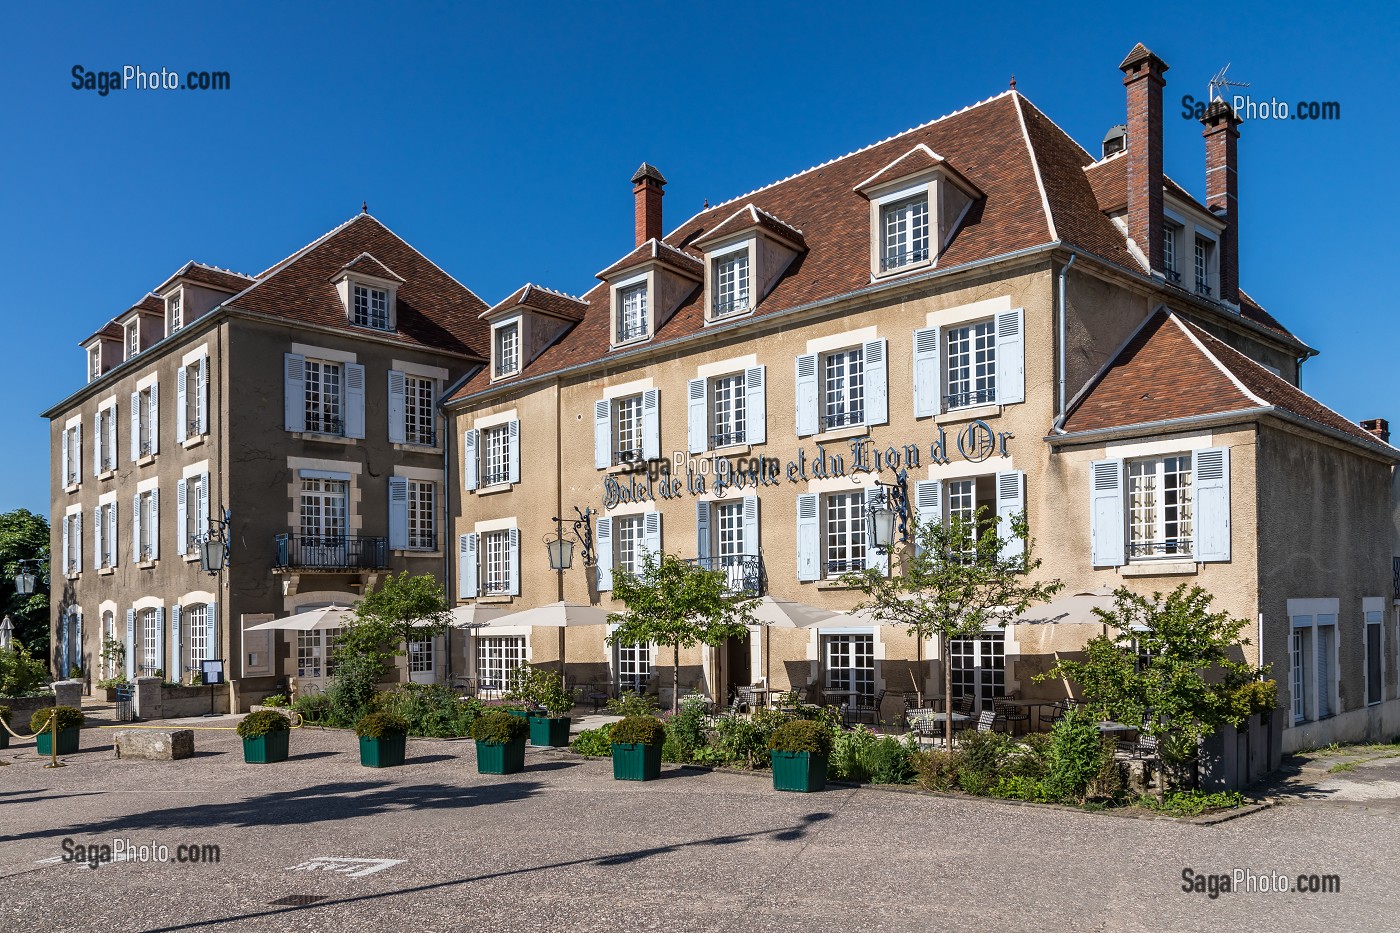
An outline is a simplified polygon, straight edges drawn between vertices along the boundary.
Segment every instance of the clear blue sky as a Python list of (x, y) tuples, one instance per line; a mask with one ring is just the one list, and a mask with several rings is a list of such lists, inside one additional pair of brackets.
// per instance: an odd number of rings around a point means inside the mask
[[(1247, 123), (1241, 140), (1242, 282), (1254, 296), (1323, 354), (1304, 369), (1304, 387), (1351, 419), (1385, 416), (1400, 424), (1393, 226), (1400, 209), (1394, 163), (1400, 147), (1394, 90), (1400, 23), (1395, 4), (1138, 4), (1005, 5), (863, 4), (314, 4), (233, 4), (20, 4), (8, 6), (0, 78), (0, 267), (5, 336), (0, 343), (0, 435), (6, 439), (0, 507), (47, 511), (47, 427), (37, 414), (82, 385), (83, 359), (76, 343), (191, 259), (252, 273), (269, 266), (359, 210), (360, 204), (491, 303), (527, 280), (577, 293), (632, 244), (631, 173), (645, 159), (666, 173), (668, 231), (708, 200), (726, 199), (995, 94), (1015, 75), (1020, 90), (1091, 151), (1125, 108), (1117, 63), (1141, 40), (1168, 62), (1166, 168), (1187, 189), (1202, 194), (1204, 167), (1199, 124), (1180, 118), (1181, 95), (1204, 97), (1209, 76), (1228, 61), (1255, 98), (1340, 101), (1340, 122)], [(231, 91), (82, 93), (71, 88), (71, 68), (122, 68), (230, 71)]]

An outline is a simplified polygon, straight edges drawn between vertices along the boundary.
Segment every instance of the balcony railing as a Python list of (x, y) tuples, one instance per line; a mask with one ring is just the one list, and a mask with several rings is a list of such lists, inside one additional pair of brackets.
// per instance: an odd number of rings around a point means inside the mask
[(751, 305), (747, 294), (730, 299), (716, 299), (713, 304), (712, 316), (719, 317), (748, 310)]
[(1174, 284), (1180, 284), (1181, 279), (1181, 275), (1179, 271), (1173, 268), (1167, 267), (1164, 271), (1165, 278), (1170, 282)]
[(881, 258), (881, 270), (886, 271), (925, 261), (929, 258), (928, 249), (920, 249), (900, 251), (891, 251), (884, 254)]
[(847, 573), (860, 571), (866, 569), (866, 562), (864, 558), (857, 559), (826, 560), (826, 571), (828, 577), (834, 577)]
[(860, 425), (864, 423), (864, 416), (863, 409), (849, 409), (842, 411), (829, 412), (823, 416), (823, 428), (829, 430), (847, 426)]
[(187, 422), (187, 429), (186, 436), (190, 438), (202, 436), (205, 432), (199, 419), (192, 419)]
[(1188, 537), (1161, 541), (1131, 542), (1126, 546), (1129, 558), (1151, 558), (1180, 557), (1189, 558), (1192, 553), (1192, 539)]
[(630, 340), (646, 336), (647, 332), (647, 324), (646, 320), (628, 322), (619, 320), (616, 335), (616, 342), (620, 344)]
[(345, 434), (342, 419), (324, 415), (320, 415), (313, 412), (307, 412), (305, 423), (305, 432), (339, 436)]
[(1204, 279), (1198, 278), (1196, 282), (1196, 292), (1204, 296), (1209, 297), (1212, 295), (1212, 288)]
[(1393, 598), (1400, 602), (1400, 556), (1393, 557)]
[(712, 447), (717, 448), (745, 443), (746, 439), (746, 432), (742, 430), (712, 434)]
[(507, 484), (510, 480), (510, 475), (508, 470), (504, 470), (489, 471), (484, 473), (481, 479), (481, 486), (486, 487)]
[(615, 450), (613, 453), (613, 464), (618, 465), (638, 463), (642, 462), (643, 458), (643, 451), (639, 448), (628, 450)]
[(733, 594), (744, 594), (752, 596), (761, 596), (765, 589), (763, 565), (760, 555), (742, 554), (702, 558), (689, 559), (687, 563), (707, 570), (725, 573), (728, 584), (728, 590)]
[(946, 395), (946, 402), (947, 408), (952, 409), (995, 403), (996, 399), (996, 392), (994, 388), (976, 390)]
[(324, 536), (281, 534), (275, 536), (274, 569), (320, 570), (383, 569), (388, 567), (388, 542), (386, 537), (356, 535)]
[(430, 447), (437, 447), (437, 440), (435, 431), (431, 429), (406, 429), (405, 436), (405, 444)]
[(140, 453), (142, 457), (151, 455), (152, 451), (152, 446), (150, 440), (144, 440), (140, 442)]

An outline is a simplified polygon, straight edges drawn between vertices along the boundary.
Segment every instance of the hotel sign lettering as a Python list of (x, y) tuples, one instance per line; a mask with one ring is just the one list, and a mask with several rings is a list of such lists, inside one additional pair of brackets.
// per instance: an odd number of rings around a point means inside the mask
[(1015, 436), (1010, 432), (997, 432), (986, 422), (978, 419), (961, 428), (951, 439), (940, 425), (935, 439), (926, 449), (915, 443), (880, 447), (869, 438), (853, 438), (840, 454), (829, 451), (826, 445), (816, 444), (814, 454), (801, 447), (796, 458), (785, 463), (772, 457), (746, 457), (697, 459), (678, 451), (672, 459), (639, 463), (628, 471), (605, 477), (603, 507), (609, 510), (623, 504), (713, 494), (721, 499), (731, 490), (774, 486), (869, 473), (915, 469), (923, 465), (925, 455), (930, 465), (944, 465), (957, 459), (976, 464), (995, 456), (1008, 457), (1007, 442)]

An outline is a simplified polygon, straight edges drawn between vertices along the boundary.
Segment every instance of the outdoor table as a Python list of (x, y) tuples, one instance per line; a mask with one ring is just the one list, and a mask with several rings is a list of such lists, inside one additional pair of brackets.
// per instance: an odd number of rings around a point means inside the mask
[(1111, 721), (1098, 721), (1097, 726), (1101, 734), (1110, 735), (1115, 735), (1132, 731), (1135, 727), (1128, 725)]
[[(906, 716), (912, 725), (914, 720), (918, 720), (941, 723), (946, 725), (948, 716), (946, 712), (921, 708), (908, 710)], [(967, 723), (975, 721), (974, 717), (955, 712), (952, 715), (952, 724), (954, 731), (958, 731), (959, 727)], [(945, 745), (948, 737), (945, 735)]]

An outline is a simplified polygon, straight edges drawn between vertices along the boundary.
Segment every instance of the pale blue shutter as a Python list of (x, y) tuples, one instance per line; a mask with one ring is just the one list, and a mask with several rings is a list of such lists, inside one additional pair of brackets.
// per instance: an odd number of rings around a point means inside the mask
[(701, 500), (696, 502), (696, 523), (697, 527), (696, 546), (697, 559), (705, 560), (711, 556), (711, 517), (710, 502)]
[(125, 654), (125, 678), (130, 681), (134, 678), (135, 670), (135, 610), (130, 608), (126, 611)]
[(745, 369), (746, 408), (745, 413), (745, 442), (749, 444), (766, 444), (766, 370), (763, 365)]
[(73, 568), (75, 572), (81, 572), (82, 556), (82, 533), (83, 515), (81, 511), (73, 514), (74, 524), (74, 533), (75, 537), (74, 548)]
[(402, 550), (408, 548), (408, 479), (401, 477), (390, 477), (388, 482), (389, 488), (389, 549), (394, 550)]
[(177, 510), (176, 521), (177, 526), (176, 531), (177, 553), (182, 556), (188, 552), (189, 544), (187, 531), (188, 511), (188, 492), (186, 479), (179, 479), (177, 483), (177, 495), (176, 506)]
[(284, 357), (284, 417), (285, 429), (290, 432), (305, 432), (306, 401), (305, 390), (305, 357), (299, 354), (286, 353)]
[(405, 443), (406, 437), (405, 423), (406, 419), (406, 377), (402, 371), (388, 370), (388, 436), (391, 443)]
[(643, 540), (644, 546), (651, 554), (659, 559), (662, 553), (661, 546), (661, 535), (662, 513), (653, 511), (644, 514), (643, 533)]
[(757, 557), (760, 553), (759, 520), (759, 498), (755, 495), (744, 496), (742, 509), (744, 554)]
[(866, 342), (863, 347), (863, 371), (865, 402), (865, 424), (870, 425), (888, 424), (888, 389), (887, 340), (883, 339)]
[(934, 480), (916, 481), (914, 492), (914, 504), (919, 530), (915, 535), (916, 546), (922, 551), (923, 529), (929, 526), (941, 525), (941, 482)]
[(159, 489), (152, 489), (149, 494), (149, 528), (147, 532), (150, 542), (150, 560), (159, 560), (159, 541), (160, 535), (159, 512)]
[(182, 643), (181, 630), (182, 608), (177, 604), (171, 607), (170, 648), (170, 659), (167, 679), (177, 683), (182, 681), (181, 648)]
[[(873, 535), (870, 534), (870, 524), (867, 518), (863, 523), (866, 537), (865, 566), (867, 570), (876, 570), (883, 574), (887, 574), (889, 567), (889, 552), (881, 552), (875, 548)], [(865, 513), (867, 517), (876, 499), (884, 499), (884, 491), (878, 487), (871, 486), (864, 489), (864, 497)], [(887, 500), (886, 507), (890, 507)], [(895, 528), (897, 534), (897, 522)]]
[(613, 583), (613, 568), (614, 556), (611, 517), (601, 517), (597, 519), (595, 530), (595, 537), (597, 581), (597, 588), (600, 592), (611, 590)]
[(107, 539), (110, 549), (111, 565), (114, 569), (118, 563), (119, 544), (118, 539), (118, 504), (113, 498), (108, 513)]
[(60, 644), (60, 663), (61, 669), (58, 673), (58, 680), (64, 680), (68, 679), (70, 669), (70, 628), (72, 624), (72, 611), (66, 611), (61, 617)]
[(1231, 555), (1229, 469), (1229, 449), (1224, 447), (1201, 449), (1193, 453), (1194, 537), (1193, 559), (1203, 562), (1230, 561)]
[(138, 493), (133, 496), (133, 504), (132, 529), (133, 563), (138, 563), (145, 559), (142, 548), (142, 530), (143, 520), (141, 495)]
[(687, 406), (687, 426), (688, 448), (690, 453), (703, 453), (708, 449), (707, 436), (708, 432), (707, 379), (690, 379), (688, 383)]
[(659, 390), (650, 389), (643, 392), (642, 419), (643, 460), (652, 461), (660, 459), (659, 422)]
[(519, 530), (511, 527), (508, 531), (509, 568), (508, 579), (508, 593), (512, 596), (520, 596), (520, 547)]
[(819, 496), (815, 494), (801, 494), (796, 497), (797, 577), (798, 581), (815, 581), (821, 579), (820, 564), (819, 513)]
[(102, 570), (102, 556), (104, 533), (104, 526), (101, 506), (96, 506), (93, 511), (93, 570)]
[(459, 538), (459, 598), (466, 599), (476, 598), (478, 594), (477, 569), (477, 536), (473, 534), (461, 534)]
[(217, 622), (218, 618), (216, 602), (209, 602), (206, 606), (206, 658), (223, 658), (221, 647), (217, 642)]
[(65, 487), (71, 485), (70, 477), (72, 472), (70, 460), (71, 440), (71, 429), (65, 428), (61, 435), (61, 485)]
[(996, 403), (1001, 404), (1022, 403), (1025, 399), (1024, 331), (1023, 309), (1013, 309), (997, 314), (995, 319), (996, 337)]
[(1125, 562), (1125, 512), (1124, 465), (1121, 459), (1098, 460), (1090, 462), (1091, 498), (1091, 558), (1093, 566), (1122, 566)]
[(102, 449), (103, 443), (102, 412), (94, 413), (92, 434), (93, 448), (93, 476), (99, 476), (102, 471)]
[(795, 363), (795, 392), (796, 434), (800, 437), (810, 436), (818, 432), (819, 408), (818, 399), (817, 358), (816, 354), (804, 354), (797, 357)]
[(188, 377), (188, 369), (182, 365), (177, 371), (177, 394), (175, 415), (176, 419), (176, 443), (183, 443), (187, 437), (187, 426), (185, 414), (187, 409)]
[(202, 475), (199, 490), (196, 515), (198, 520), (196, 527), (197, 533), (201, 535), (207, 534), (209, 527), (210, 474), (206, 472)]
[(130, 440), (129, 447), (131, 460), (134, 464), (141, 458), (140, 421), (141, 402), (139, 393), (133, 392), (130, 397)]
[(199, 370), (198, 377), (201, 389), (199, 393), (199, 404), (197, 412), (198, 426), (198, 433), (202, 435), (208, 432), (209, 382), (209, 359), (207, 355), (202, 355), (199, 360)]
[(159, 383), (150, 385), (149, 394), (149, 438), (150, 452), (153, 456), (159, 452), (160, 421), (159, 416)]
[(345, 383), (344, 434), (346, 438), (365, 439), (365, 366), (348, 362), (345, 366)]
[(607, 399), (594, 402), (594, 427), (595, 469), (605, 469), (611, 465), (611, 402)]
[(506, 425), (508, 444), (507, 460), (508, 474), (508, 482), (512, 484), (520, 483), (520, 459), (521, 455), (520, 420), (512, 420)]
[(75, 611), (74, 624), (74, 636), (75, 644), (74, 649), (75, 661), (80, 668), (86, 671), (86, 665), (83, 650), (83, 615), (81, 609)]
[(998, 519), (998, 534), (1003, 538), (1004, 543), (999, 556), (1002, 560), (1007, 561), (1022, 557), (1025, 551), (1025, 541), (1013, 533), (1012, 524), (1014, 517), (1025, 509), (1025, 476), (1023, 471), (1009, 471), (996, 474), (996, 504)]
[(65, 575), (74, 571), (70, 547), (70, 536), (71, 516), (65, 515), (63, 519), (61, 540), (62, 552), (62, 565)]
[(156, 641), (153, 654), (158, 666), (164, 668), (165, 646), (165, 608), (163, 606), (155, 608), (156, 620)]
[(939, 350), (939, 331), (937, 327), (914, 330), (913, 338), (914, 417), (935, 416), (940, 413), (942, 396), (941, 379), (942, 372)]
[(106, 423), (107, 431), (106, 452), (109, 465), (105, 464), (101, 468), (115, 470), (117, 462), (116, 450), (117, 442), (117, 405), (115, 401), (109, 410)]
[(469, 491), (473, 491), (479, 488), (480, 463), (479, 446), (480, 432), (474, 428), (465, 432), (463, 446), (463, 457), (465, 488)]

